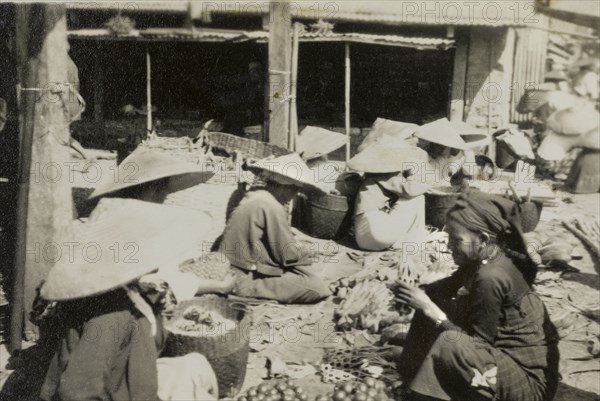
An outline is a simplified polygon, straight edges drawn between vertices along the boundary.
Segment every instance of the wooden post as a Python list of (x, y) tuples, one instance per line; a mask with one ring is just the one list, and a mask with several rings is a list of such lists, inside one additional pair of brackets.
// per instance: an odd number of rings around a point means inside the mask
[(103, 141), (103, 146), (107, 146), (107, 138), (104, 120), (104, 71), (103, 58), (98, 55), (95, 60), (94, 73), (95, 77), (94, 82), (94, 119), (96, 127), (96, 131), (97, 135), (101, 136)]
[(96, 57), (96, 60), (94, 68), (95, 77), (94, 82), (94, 118), (95, 122), (100, 124), (104, 122), (104, 112), (103, 108), (104, 94), (104, 67), (102, 63), (102, 57)]
[(296, 96), (297, 94), (297, 79), (298, 69), (299, 47), (299, 39), (301, 24), (299, 23), (294, 23), (293, 30), (292, 55), (291, 82), (290, 80), (291, 91), (290, 116), (289, 149), (295, 152), (296, 148), (298, 131), (297, 102)]
[(351, 74), (350, 44), (349, 42), (345, 42), (345, 129), (347, 137), (346, 154), (346, 164), (350, 158), (351, 135), (350, 114), (350, 104)]
[[(152, 131), (152, 110), (151, 87), (151, 58), (148, 46), (146, 49), (146, 57), (147, 77), (146, 81), (147, 103), (147, 124), (146, 128), (148, 133)], [(145, 138), (147, 135), (142, 136)]]
[(35, 337), (38, 329), (27, 320), (35, 297), (35, 289), (45, 277), (56, 261), (69, 256), (68, 249), (62, 245), (71, 237), (72, 205), (71, 185), (69, 181), (70, 173), (65, 163), (69, 158), (69, 130), (63, 109), (64, 103), (69, 101), (68, 92), (59, 92), (66, 89), (67, 75), (67, 50), (66, 19), (64, 7), (41, 4), (19, 4), (17, 11), (17, 45), (19, 50), (22, 75), (21, 114), (21, 149), (20, 158), (17, 236), (17, 251), (15, 267), (15, 283), (11, 327), (11, 349), (20, 349), (23, 326), (27, 340)]
[(270, 23), (268, 51), (268, 70), (269, 74), (268, 85), (268, 93), (269, 101), (267, 111), (268, 115), (266, 119), (267, 125), (268, 139), (270, 143), (283, 147), (288, 147), (290, 107), (289, 101), (290, 79), (291, 49), (291, 24), (289, 12), (289, 0), (279, 0), (270, 4)]
[(464, 115), (466, 83), (467, 65), (469, 42), (469, 35), (459, 34), (456, 41), (456, 47), (454, 59), (454, 65), (450, 101), (450, 115), (449, 117), (450, 121), (463, 121)]

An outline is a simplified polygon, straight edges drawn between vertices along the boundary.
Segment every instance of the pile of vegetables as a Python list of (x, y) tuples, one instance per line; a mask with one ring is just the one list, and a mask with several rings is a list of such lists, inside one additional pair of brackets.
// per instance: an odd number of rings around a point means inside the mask
[(317, 396), (315, 401), (385, 401), (390, 399), (386, 391), (386, 386), (384, 382), (369, 377), (362, 380), (343, 383), (338, 384), (330, 394)]
[(171, 330), (175, 331), (184, 332), (188, 334), (195, 333), (203, 335), (216, 331), (213, 329), (218, 328), (224, 331), (229, 331), (235, 329), (236, 325), (236, 322), (230, 319), (225, 318), (218, 312), (211, 310), (207, 310), (199, 306), (189, 306), (184, 312), (181, 318), (174, 321), (171, 326)]
[(237, 398), (237, 401), (309, 401), (309, 397), (301, 387), (294, 385), (290, 380), (276, 380), (278, 381), (264, 382), (257, 386), (249, 388), (244, 395)]

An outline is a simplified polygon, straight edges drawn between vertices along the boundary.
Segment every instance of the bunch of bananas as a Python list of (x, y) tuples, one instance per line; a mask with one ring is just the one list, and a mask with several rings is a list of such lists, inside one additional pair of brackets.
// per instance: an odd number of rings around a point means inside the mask
[(349, 330), (350, 328), (365, 329), (372, 333), (377, 333), (384, 327), (388, 326), (396, 322), (401, 318), (395, 307), (395, 298), (392, 292), (383, 282), (376, 280), (363, 280), (351, 289), (336, 311), (337, 327), (342, 330)]

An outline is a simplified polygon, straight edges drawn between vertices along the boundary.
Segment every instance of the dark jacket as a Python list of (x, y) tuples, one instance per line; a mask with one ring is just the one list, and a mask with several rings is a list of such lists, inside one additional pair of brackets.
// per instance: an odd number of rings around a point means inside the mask
[(152, 336), (150, 322), (136, 310), (124, 291), (118, 290), (105, 295), (78, 301), (74, 301), (61, 305), (60, 316), (63, 316), (63, 335), (49, 368), (39, 397), (45, 401), (118, 401), (157, 400), (157, 389), (158, 385), (156, 361), (166, 339), (166, 334), (159, 320), (156, 338)]

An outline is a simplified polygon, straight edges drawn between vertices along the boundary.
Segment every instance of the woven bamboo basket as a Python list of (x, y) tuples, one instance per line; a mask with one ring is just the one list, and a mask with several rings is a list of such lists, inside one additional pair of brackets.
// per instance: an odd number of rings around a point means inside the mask
[(242, 154), (244, 158), (262, 159), (272, 155), (277, 157), (289, 154), (292, 152), (286, 148), (260, 141), (252, 139), (240, 137), (230, 134), (218, 132), (210, 132), (208, 135), (208, 143), (214, 148), (222, 150), (228, 154), (232, 154), (234, 152), (238, 152)]
[(521, 224), (522, 232), (527, 233), (535, 230), (540, 219), (543, 206), (543, 202), (524, 202), (519, 205), (520, 209)]
[(346, 196), (331, 194), (324, 195), (307, 199), (306, 203), (305, 216), (308, 231), (311, 236), (322, 239), (334, 239), (338, 234), (346, 215), (349, 211), (348, 200)]
[(456, 188), (452, 187), (440, 187), (435, 189), (445, 192), (446, 193), (442, 195), (425, 193), (425, 218), (426, 224), (430, 225), (439, 229), (443, 229), (445, 225), (447, 212), (456, 202), (460, 194)]
[[(206, 357), (217, 376), (220, 398), (233, 397), (240, 391), (245, 379), (249, 352), (249, 346), (248, 329), (252, 323), (251, 315), (245, 308), (239, 307), (223, 298), (195, 298), (197, 299), (182, 302), (178, 304), (172, 317), (166, 321), (165, 326), (170, 333), (167, 339), (165, 351), (166, 355), (172, 357), (185, 355), (194, 352), (198, 352)], [(218, 312), (224, 317), (232, 320), (237, 323), (234, 329), (217, 328), (199, 336), (175, 333), (169, 328), (175, 319), (181, 316), (188, 306), (200, 306), (208, 310)]]

